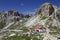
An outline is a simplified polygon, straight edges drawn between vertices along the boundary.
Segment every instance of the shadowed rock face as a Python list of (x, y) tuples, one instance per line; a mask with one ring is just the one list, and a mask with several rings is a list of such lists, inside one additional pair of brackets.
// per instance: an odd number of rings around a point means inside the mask
[(56, 16), (59, 21), (60, 21), (60, 10), (59, 8), (56, 12)]
[(19, 12), (17, 11), (12, 10), (8, 11), (8, 13), (9, 17), (10, 15), (15, 16), (20, 16)]
[(54, 11), (54, 9), (52, 5), (50, 3), (49, 11), (49, 15), (51, 15)]
[(52, 4), (48, 3), (43, 4), (39, 9), (38, 9), (36, 14), (40, 15), (39, 14), (42, 16), (49, 16), (54, 12), (54, 8)]

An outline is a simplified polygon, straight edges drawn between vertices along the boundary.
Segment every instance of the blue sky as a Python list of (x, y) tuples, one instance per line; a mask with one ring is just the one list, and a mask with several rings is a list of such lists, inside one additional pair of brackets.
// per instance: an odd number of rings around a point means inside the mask
[(26, 15), (27, 12), (32, 13), (34, 13), (36, 9), (40, 7), (43, 3), (48, 2), (53, 4), (59, 7), (60, 5), (60, 0), (0, 0), (0, 11), (4, 10), (5, 11), (12, 10), (16, 10), (22, 13), (25, 13)]

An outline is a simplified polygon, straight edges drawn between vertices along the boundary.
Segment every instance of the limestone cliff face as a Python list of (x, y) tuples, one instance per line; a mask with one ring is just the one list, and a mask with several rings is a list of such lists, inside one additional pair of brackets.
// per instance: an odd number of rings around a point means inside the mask
[(41, 5), (40, 9), (39, 7), (36, 13), (38, 16), (40, 14), (42, 16), (50, 16), (55, 10), (54, 6), (52, 4), (48, 3), (43, 3), (45, 4)]

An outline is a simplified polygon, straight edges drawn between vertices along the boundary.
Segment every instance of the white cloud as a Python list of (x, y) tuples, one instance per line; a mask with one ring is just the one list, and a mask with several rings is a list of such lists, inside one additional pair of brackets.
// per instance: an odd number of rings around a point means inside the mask
[(35, 12), (28, 12), (31, 14), (35, 14)]
[(20, 3), (20, 6), (24, 6), (24, 3)]
[(34, 11), (37, 11), (37, 8), (35, 8)]
[(30, 11), (28, 12), (27, 13), (27, 14), (31, 14), (34, 15), (35, 13), (35, 11)]
[(32, 11), (28, 11), (28, 10), (22, 13), (27, 14), (32, 14), (32, 15), (36, 14), (37, 10), (37, 8), (33, 9)]

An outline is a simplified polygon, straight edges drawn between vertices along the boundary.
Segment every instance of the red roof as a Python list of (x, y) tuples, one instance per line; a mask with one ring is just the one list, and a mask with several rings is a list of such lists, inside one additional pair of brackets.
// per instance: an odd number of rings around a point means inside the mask
[(40, 25), (38, 25), (34, 27), (36, 28), (34, 29), (38, 30), (42, 28), (44, 26)]

